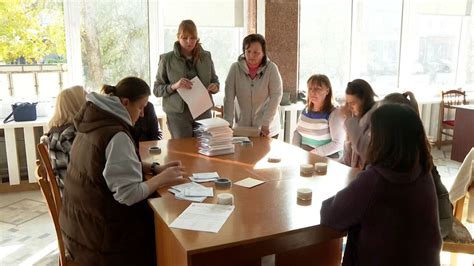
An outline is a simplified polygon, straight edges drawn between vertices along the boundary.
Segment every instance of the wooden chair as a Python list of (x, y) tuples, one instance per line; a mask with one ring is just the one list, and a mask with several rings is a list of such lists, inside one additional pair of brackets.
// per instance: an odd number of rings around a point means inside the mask
[(455, 110), (455, 105), (462, 105), (467, 104), (465, 91), (461, 91), (461, 89), (456, 90), (451, 90), (444, 92), (442, 92), (442, 96), (440, 106), (439, 119), (438, 128), (438, 132), (436, 144), (439, 150), (443, 144), (450, 144), (453, 140), (444, 140), (443, 142), (442, 136), (444, 135), (448, 136), (452, 139), (453, 135), (453, 131), (455, 126), (455, 119), (449, 119), (449, 110)]
[(59, 265), (64, 266), (71, 266), (76, 265), (66, 257), (66, 255), (64, 243), (59, 222), (59, 215), (62, 206), (61, 197), (55, 174), (54, 173), (50, 159), (47, 145), (43, 143), (37, 144), (37, 149), (40, 158), (37, 163), (36, 175), (43, 195), (45, 199), (51, 216), (53, 221), (58, 241), (59, 253)]
[(454, 204), (454, 214), (453, 229), (443, 241), (443, 251), (454, 253), (451, 257), (451, 265), (456, 265), (457, 258), (456, 253), (461, 253), (474, 254), (474, 242), (470, 233), (464, 225), (462, 224), (465, 204), (468, 192), (470, 196), (468, 208), (470, 204), (474, 204), (473, 198), (474, 196), (474, 185), (473, 181), (474, 175), (474, 147), (468, 155), (467, 155), (460, 168), (455, 181), (450, 191), (450, 199)]
[[(443, 251), (446, 251), (454, 253), (461, 253), (474, 254), (474, 242), (468, 230), (464, 226), (461, 222), (463, 217), (463, 209), (465, 201), (465, 196), (455, 203), (454, 212), (453, 233), (451, 233), (444, 239), (443, 244)], [(472, 184), (470, 189), (474, 188)]]
[(211, 108), (212, 117), (218, 117), (223, 118), (223, 114), (224, 110), (222, 105), (216, 105)]

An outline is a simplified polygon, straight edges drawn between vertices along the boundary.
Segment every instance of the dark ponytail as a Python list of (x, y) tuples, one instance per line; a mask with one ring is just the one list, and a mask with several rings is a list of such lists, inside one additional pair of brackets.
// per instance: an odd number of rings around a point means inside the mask
[(102, 86), (101, 91), (103, 93), (121, 98), (128, 98), (132, 102), (133, 102), (142, 98), (150, 95), (150, 88), (147, 83), (143, 80), (139, 78), (135, 77), (128, 77), (119, 81), (116, 86), (106, 85), (106, 84)]
[(111, 85), (104, 84), (101, 89), (101, 93), (109, 95), (114, 95), (115, 91), (116, 91), (116, 87)]

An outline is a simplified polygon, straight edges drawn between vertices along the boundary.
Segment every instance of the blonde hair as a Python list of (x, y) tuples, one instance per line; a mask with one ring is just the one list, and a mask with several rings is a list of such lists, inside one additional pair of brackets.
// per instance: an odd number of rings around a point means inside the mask
[(73, 87), (62, 90), (57, 97), (56, 101), (54, 114), (49, 123), (49, 128), (55, 127), (59, 127), (63, 126), (67, 124), (72, 124), (74, 117), (78, 112), (82, 106), (86, 101), (85, 97), (86, 93), (82, 86), (73, 86)]
[(202, 49), (201, 45), (200, 40), (198, 37), (197, 28), (195, 24), (192, 20), (183, 20), (180, 24), (178, 28), (177, 38), (179, 39), (181, 35), (189, 35), (196, 38), (197, 39), (196, 44), (192, 52), (193, 58), (193, 64), (195, 65), (200, 58), (201, 49)]

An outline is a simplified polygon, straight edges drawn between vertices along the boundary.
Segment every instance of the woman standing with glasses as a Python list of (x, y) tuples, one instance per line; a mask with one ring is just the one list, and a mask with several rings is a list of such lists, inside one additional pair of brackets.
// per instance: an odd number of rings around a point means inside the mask
[(333, 158), (339, 158), (339, 153), (343, 149), (345, 137), (344, 122), (344, 117), (340, 111), (335, 105), (332, 92), (332, 87), (329, 79), (326, 75), (316, 74), (310, 77), (307, 82), (308, 92), (308, 99), (307, 106), (303, 111), (299, 118), (297, 128), (293, 137), (293, 144), (297, 145), (306, 150), (321, 156), (327, 156)]
[(185, 89), (192, 89), (192, 84), (191, 79), (197, 76), (207, 89), (210, 97), (219, 91), (219, 81), (215, 71), (210, 52), (204, 50), (200, 44), (197, 32), (197, 28), (192, 20), (185, 20), (180, 23), (177, 36), (178, 40), (175, 42), (173, 51), (164, 54), (160, 56), (160, 61), (153, 92), (158, 97), (163, 97), (163, 109), (167, 116), (167, 124), (171, 134), (172, 138), (184, 138), (193, 136), (194, 121), (211, 117), (211, 109), (208, 110), (194, 120), (188, 106), (181, 97), (177, 91), (178, 88)]

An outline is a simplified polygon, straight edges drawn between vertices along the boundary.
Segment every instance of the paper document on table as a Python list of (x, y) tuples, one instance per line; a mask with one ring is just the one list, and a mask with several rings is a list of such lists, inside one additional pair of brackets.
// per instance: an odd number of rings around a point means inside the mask
[(182, 98), (187, 104), (192, 115), (193, 119), (194, 119), (208, 110), (213, 107), (213, 103), (209, 94), (209, 93), (200, 80), (197, 76), (190, 80), (193, 84), (192, 89), (188, 89), (180, 88), (176, 89)]
[(199, 173), (193, 173), (193, 177), (196, 179), (204, 179), (219, 178), (219, 176), (217, 172), (203, 172)]
[(180, 214), (168, 227), (174, 228), (191, 230), (217, 233), (226, 221), (236, 206), (230, 205), (207, 204), (205, 203), (192, 203), (189, 207)]
[(265, 182), (263, 181), (248, 177), (248, 178), (241, 180), (233, 184), (241, 186), (248, 188), (252, 188), (253, 187), (261, 184)]
[(218, 173), (216, 172), (210, 172), (206, 173), (194, 173), (193, 175), (189, 176), (189, 179), (194, 182), (199, 183), (214, 181), (218, 179), (219, 177)]
[(198, 188), (198, 189), (202, 188), (206, 188), (206, 187), (196, 183), (192, 182), (188, 183), (186, 183), (178, 185), (172, 186), (172, 187), (168, 189), (168, 191), (174, 194), (176, 199), (187, 200), (197, 202), (201, 202), (205, 200), (207, 196), (186, 196), (185, 194), (185, 190), (188, 189)]
[(240, 144), (244, 142), (244, 141), (249, 142), (250, 142), (250, 139), (247, 137), (233, 137), (232, 139), (232, 143), (235, 144)]
[(213, 188), (211, 187), (198, 188), (194, 187), (196, 188), (186, 188), (184, 191), (184, 195), (187, 197), (213, 197)]

